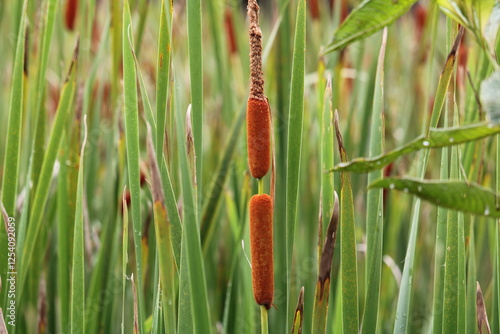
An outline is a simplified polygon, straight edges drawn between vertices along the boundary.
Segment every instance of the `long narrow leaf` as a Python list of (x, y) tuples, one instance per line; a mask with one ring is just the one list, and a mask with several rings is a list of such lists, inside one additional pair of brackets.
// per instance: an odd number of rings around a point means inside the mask
[[(1, 200), (9, 217), (15, 217), (15, 207), (19, 175), (19, 168), (23, 106), (24, 75), (23, 75), (25, 44), (25, 29), (26, 5), (27, 1), (24, 1), (21, 19), (19, 23), (19, 32), (17, 39), (13, 72), (9, 105), (9, 115), (4, 162), (2, 193)], [(7, 277), (7, 273), (13, 270), (8, 270), (7, 249), (7, 232), (3, 227), (4, 219), (0, 219), (0, 245), (2, 245), (0, 249), (0, 276)], [(4, 306), (7, 288), (0, 291), (0, 307)]]
[(196, 159), (196, 167), (197, 193), (198, 203), (201, 204), (202, 184), (202, 177), (203, 129), (203, 74), (203, 59), (202, 36), (201, 0), (187, 0), (187, 15), (188, 37), (189, 61), (190, 69), (191, 91), (191, 96), (193, 115), (193, 133), (195, 150), (197, 154)]
[[(340, 268), (342, 279), (342, 321), (343, 331), (347, 333), (355, 333), (359, 331), (358, 310), (358, 289), (357, 264), (355, 226), (353, 197), (350, 176), (347, 172), (341, 172), (341, 187), (340, 210), (341, 218), (340, 222), (341, 236), (340, 244), (341, 250), (341, 268)], [(345, 162), (348, 158), (344, 146), (338, 123), (338, 113), (336, 110), (334, 122), (341, 161)]]
[[(142, 230), (140, 184), (140, 165), (139, 128), (138, 114), (137, 91), (136, 72), (133, 53), (129, 43), (123, 42), (123, 64), (124, 86), (124, 109), (125, 129), (127, 160), (128, 180), (131, 194), (132, 220), (135, 250), (135, 255), (137, 276), (137, 298), (139, 317), (139, 329), (142, 334), (144, 331), (143, 327), (145, 316), (144, 302), (142, 290), (143, 286), (141, 236)], [(123, 41), (128, 41), (131, 28), (131, 21), (129, 4), (128, 0), (125, 0), (123, 12)]]
[[(193, 185), (194, 176), (188, 160), (188, 150), (187, 146), (192, 144), (192, 139), (185, 140), (186, 129), (190, 128), (192, 124), (186, 124), (186, 128), (184, 126), (187, 121), (182, 115), (181, 109), (177, 104), (177, 129), (180, 139), (178, 142), (182, 192), (183, 196), (183, 241), (184, 245), (181, 252), (185, 252), (186, 263), (183, 262), (181, 255), (181, 282), (184, 277), (182, 275), (183, 265), (187, 265), (187, 275), (189, 286), (189, 296), (193, 317), (192, 316), (193, 324), (192, 325), (194, 332), (203, 332), (208, 334), (212, 332), (208, 302), (206, 282), (206, 276), (202, 256), (200, 236), (198, 220), (199, 220), (196, 198), (195, 189)], [(196, 154), (192, 146), (188, 146), (191, 154), (192, 155)], [(176, 88), (176, 95), (179, 89)]]
[(19, 280), (19, 296), (22, 295), (24, 284), (27, 277), (27, 272), (30, 266), (36, 243), (37, 238), (40, 230), (46, 202), (48, 197), (54, 164), (57, 156), (67, 118), (70, 112), (76, 87), (76, 64), (78, 52), (78, 44), (77, 46), (70, 67), (67, 78), (63, 86), (55, 118), (44, 158), (40, 175), (39, 185), (36, 190), (28, 226), (25, 245), (22, 251), (20, 267), (21, 265)]
[[(304, 88), (305, 58), (306, 42), (305, 38), (306, 26), (306, 0), (300, 0), (298, 4), (294, 47), (292, 69), (292, 74), (288, 122), (287, 170), (286, 195), (286, 259), (287, 277), (290, 277), (292, 264), (293, 247), (295, 232), (295, 228), (297, 217), (298, 192), (301, 158), (304, 104)], [(287, 280), (287, 291), (288, 309), (292, 308), (290, 293), (290, 282)], [(290, 312), (287, 311), (287, 333), (290, 322), (288, 320)]]
[(453, 146), (482, 139), (500, 133), (500, 126), (486, 123), (477, 123), (477, 124), (441, 129), (431, 129), (428, 137), (421, 136), (409, 143), (388, 153), (371, 158), (357, 158), (345, 163), (341, 163), (334, 167), (331, 171), (370, 172), (379, 169), (381, 169), (402, 156), (422, 149), (437, 148)]
[(85, 290), (84, 245), (83, 216), (84, 180), (84, 155), (87, 139), (86, 118), (84, 118), (84, 139), (82, 145), (80, 156), (80, 164), (78, 174), (78, 179), (76, 205), (74, 235), (71, 284), (71, 333), (85, 333)]
[[(460, 230), (458, 212), (454, 210), (448, 210), (447, 222), (445, 264), (444, 286), (443, 307), (443, 327), (442, 329), (444, 333), (458, 333), (459, 297), (459, 263), (460, 259), (459, 248), (459, 228)], [(450, 178), (454, 179), (458, 178), (458, 156), (457, 147), (452, 148), (450, 163)]]
[[(366, 290), (366, 299), (362, 325), (363, 333), (367, 333), (371, 332), (373, 328), (377, 328), (382, 265), (383, 229), (383, 202), (382, 189), (373, 191), (369, 191), (367, 195), (367, 217), (366, 215), (367, 253)], [(378, 62), (374, 95), (372, 117), (370, 135), (370, 155), (377, 155), (383, 152), (385, 136), (384, 111), (384, 71), (385, 51), (387, 40), (387, 29), (384, 29)], [(383, 176), (382, 170), (371, 172), (368, 176), (368, 184)]]
[(387, 178), (376, 181), (369, 186), (372, 188), (382, 188), (394, 189), (413, 194), (434, 204), (455, 210), (473, 214), (499, 218), (500, 216), (500, 209), (497, 208), (498, 195), (490, 189), (481, 186), (473, 182), (457, 181), (449, 181), (421, 180), (408, 177), (402, 178)]
[(151, 133), (149, 130), (148, 135), (148, 150), (150, 170), (151, 170), (153, 198), (154, 202), (154, 214), (156, 239), (160, 271), (160, 278), (162, 289), (162, 300), (166, 333), (171, 334), (176, 333), (175, 314), (175, 265), (172, 247), (171, 228), (164, 202), (164, 197), (161, 185), (161, 177), (152, 142)]
[[(182, 230), (179, 213), (177, 209), (177, 203), (172, 184), (170, 173), (167, 167), (165, 159), (163, 154), (163, 150), (160, 150), (161, 157), (162, 157), (159, 163), (161, 163), (161, 179), (163, 188), (163, 192), (165, 196), (165, 203), (170, 222), (172, 225), (173, 249), (176, 265), (180, 267)], [(158, 131), (157, 127), (158, 123), (155, 120), (153, 114), (152, 109), (143, 76), (134, 52), (134, 55), (136, 69), (138, 73), (139, 85), (142, 99), (147, 121), (148, 121), (153, 137), (157, 138), (154, 134)], [(159, 145), (163, 148), (163, 144), (159, 144), (158, 141), (154, 141), (155, 152), (157, 150)]]

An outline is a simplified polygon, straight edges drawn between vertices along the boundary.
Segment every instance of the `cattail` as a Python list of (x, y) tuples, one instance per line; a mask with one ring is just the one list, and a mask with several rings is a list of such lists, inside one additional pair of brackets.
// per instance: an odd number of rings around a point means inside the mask
[(250, 20), (249, 37), (250, 35), (250, 73), (251, 77), (250, 96), (247, 103), (247, 140), (249, 164), (250, 172), (254, 178), (261, 178), (267, 174), (270, 164), (270, 133), (271, 129), (270, 118), (270, 109), (267, 99), (264, 94), (264, 82), (262, 68), (262, 33), (258, 23), (259, 6), (255, 0), (250, 0), (248, 4), (248, 13)]
[(224, 15), (224, 20), (226, 35), (228, 46), (229, 51), (230, 55), (235, 55), (238, 53), (238, 49), (236, 41), (235, 30), (234, 26), (232, 13), (230, 9), (226, 9)]
[(78, 0), (67, 0), (65, 11), (65, 20), (66, 28), (69, 30), (73, 30), (74, 28), (78, 4)]
[(250, 201), (250, 236), (251, 248), (252, 270), (252, 280), (254, 297), (258, 305), (264, 305), (268, 310), (271, 306), (273, 301), (274, 287), (273, 262), (273, 205), (271, 197), (267, 194), (253, 195)]
[(319, 1), (317, 0), (309, 0), (308, 3), (309, 3), (309, 7), (312, 19), (314, 20), (318, 20), (320, 18), (320, 14)]
[(427, 19), (428, 14), (426, 9), (422, 4), (418, 3), (413, 7), (416, 30), (415, 28), (416, 35), (416, 39), (419, 43), (421, 39), (425, 28), (425, 26)]
[(269, 106), (267, 100), (263, 100), (254, 98), (249, 98), (247, 104), (247, 137), (248, 157), (250, 172), (254, 178), (261, 178), (266, 175), (269, 169), (270, 163), (270, 115)]

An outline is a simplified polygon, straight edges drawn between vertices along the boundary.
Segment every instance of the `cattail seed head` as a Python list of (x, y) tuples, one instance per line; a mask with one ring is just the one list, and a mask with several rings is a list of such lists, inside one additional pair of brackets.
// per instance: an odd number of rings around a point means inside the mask
[(250, 97), (247, 102), (247, 137), (248, 157), (250, 172), (254, 178), (261, 178), (267, 174), (270, 164), (270, 134), (271, 136), (270, 111), (267, 99), (258, 99)]
[(254, 297), (258, 305), (263, 305), (269, 310), (273, 302), (274, 286), (273, 263), (273, 205), (271, 197), (265, 193), (260, 195), (255, 195), (251, 198), (249, 207), (250, 213), (250, 235), (251, 249), (252, 271), (252, 280)]
[(77, 12), (78, 4), (78, 0), (68, 0), (66, 4), (65, 11), (65, 20), (66, 28), (69, 30), (73, 30), (75, 26), (75, 21)]

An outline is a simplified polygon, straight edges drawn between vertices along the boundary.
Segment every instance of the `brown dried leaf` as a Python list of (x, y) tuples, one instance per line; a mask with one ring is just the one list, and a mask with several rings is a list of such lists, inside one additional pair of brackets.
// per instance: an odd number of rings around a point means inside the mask
[[(296, 334), (301, 334), (302, 332), (303, 319), (304, 311), (304, 286), (302, 286), (302, 287), (299, 294), (298, 301), (296, 308), (293, 324), (291, 333), (293, 334), (298, 333)], [(296, 328), (297, 322), (298, 321), (299, 321), (298, 328)]]
[[(477, 282), (476, 298), (477, 314), (477, 320), (478, 330), (479, 334), (491, 334), (491, 332), (489, 324), (485, 304), (484, 306), (484, 301), (481, 289), (479, 282)], [(484, 327), (484, 332), (483, 330)]]

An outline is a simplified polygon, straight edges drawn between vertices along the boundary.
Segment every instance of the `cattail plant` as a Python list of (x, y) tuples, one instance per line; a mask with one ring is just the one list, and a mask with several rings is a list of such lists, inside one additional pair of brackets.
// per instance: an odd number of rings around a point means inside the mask
[(256, 0), (249, 0), (248, 5), (248, 14), (250, 21), (249, 35), (250, 43), (250, 92), (247, 104), (247, 140), (249, 168), (252, 176), (259, 180), (259, 194), (252, 197), (249, 204), (250, 218), (250, 234), (252, 265), (252, 284), (255, 301), (261, 306), (261, 321), (262, 333), (268, 333), (268, 309), (272, 306), (274, 292), (273, 259), (273, 199), (268, 195), (263, 193), (263, 178), (269, 170), (271, 149), (271, 121), (270, 110), (267, 98), (264, 94), (264, 83), (262, 67), (262, 33), (258, 23), (259, 7)]

